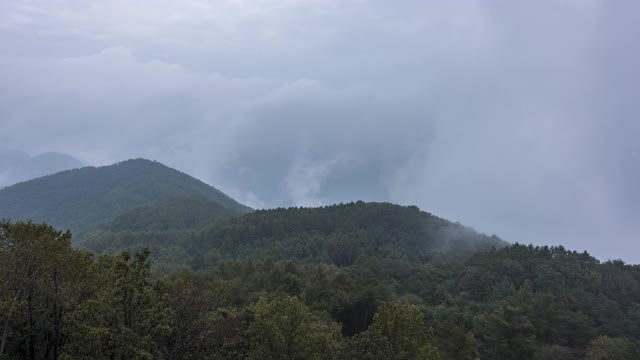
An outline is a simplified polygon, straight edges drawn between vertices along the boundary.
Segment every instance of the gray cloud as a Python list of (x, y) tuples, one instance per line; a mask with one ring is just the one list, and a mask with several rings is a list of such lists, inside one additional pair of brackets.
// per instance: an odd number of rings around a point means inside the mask
[(0, 139), (6, 146), (30, 153), (64, 151), (86, 163), (101, 164), (139, 156), (157, 159), (203, 179), (253, 206), (316, 205), (360, 199), (407, 203), (513, 241), (564, 245), (579, 250), (587, 249), (601, 258), (620, 258), (639, 263), (635, 241), (640, 230), (639, 154), (640, 107), (637, 103), (640, 29), (634, 18), (640, 7), (632, 2), (565, 0), (526, 3), (469, 1), (446, 4), (434, 1), (319, 0), (242, 1), (46, 1), (0, 2), (0, 78)]

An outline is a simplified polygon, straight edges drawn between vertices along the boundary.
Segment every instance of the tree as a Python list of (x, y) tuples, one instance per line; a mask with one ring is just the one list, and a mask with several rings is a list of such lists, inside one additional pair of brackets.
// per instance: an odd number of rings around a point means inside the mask
[(447, 359), (466, 360), (474, 360), (479, 358), (478, 351), (480, 343), (474, 336), (463, 328), (449, 322), (442, 322), (434, 325), (434, 342), (437, 346), (439, 351), (443, 358)]
[(482, 333), (483, 339), (483, 357), (494, 359), (531, 359), (535, 351), (536, 340), (533, 326), (530, 319), (532, 315), (533, 297), (532, 290), (529, 283), (525, 283), (509, 302), (501, 305), (490, 313), (478, 317), (476, 324), (477, 329)]
[(261, 297), (256, 304), (250, 307), (253, 318), (247, 333), (251, 341), (249, 359), (274, 360), (278, 359), (287, 360), (324, 360), (337, 359), (342, 343), (339, 326), (334, 323), (328, 323), (317, 319), (298, 297), (277, 297), (270, 300), (265, 297)]
[(636, 341), (626, 338), (612, 338), (604, 336), (605, 337), (600, 337), (592, 341), (589, 346), (587, 353), (587, 360), (634, 360), (640, 358), (640, 344)]
[[(210, 347), (207, 351), (210, 359), (223, 360), (239, 360), (246, 359), (249, 351), (249, 346), (246, 334), (249, 322), (249, 318), (246, 309), (239, 310), (231, 308), (222, 308), (208, 314), (206, 318), (209, 325), (210, 333), (212, 339), (209, 339)], [(204, 357), (200, 356), (193, 359), (201, 359)]]
[(441, 359), (438, 352), (431, 342), (431, 333), (425, 325), (423, 314), (417, 306), (404, 304), (397, 302), (388, 302), (381, 305), (375, 314), (373, 322), (367, 331), (356, 336), (352, 341), (345, 357), (366, 360), (380, 359), (399, 360), (432, 360)]
[(545, 345), (538, 348), (534, 356), (534, 360), (570, 360), (577, 359), (576, 352), (570, 348), (557, 345)]
[(69, 232), (62, 233), (47, 225), (28, 222), (11, 223), (3, 220), (0, 224), (0, 310), (1, 314), (0, 357), (4, 354), (8, 347), (11, 334), (15, 335), (12, 342), (14, 350), (21, 347), (29, 358), (57, 358), (63, 345), (67, 340), (67, 318), (85, 298), (86, 287), (81, 284), (83, 276), (90, 277), (91, 255), (71, 248)]
[(174, 315), (170, 307), (167, 286), (163, 281), (152, 281), (150, 277), (149, 252), (146, 250), (131, 256), (127, 251), (115, 256), (104, 255), (99, 260), (99, 265), (103, 270), (106, 284), (89, 304), (74, 317), (73, 343), (65, 348), (66, 358), (125, 359), (133, 358), (140, 359), (150, 359), (157, 358), (165, 351), (166, 337), (171, 333)]

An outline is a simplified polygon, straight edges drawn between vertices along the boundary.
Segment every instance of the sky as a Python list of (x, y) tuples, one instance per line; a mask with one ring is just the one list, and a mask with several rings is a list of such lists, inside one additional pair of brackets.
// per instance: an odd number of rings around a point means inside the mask
[(32, 155), (52, 151), (69, 154), (85, 164), (102, 165), (137, 157), (154, 159), (198, 177), (252, 207), (316, 206), (355, 200), (384, 201), (410, 205), (513, 242), (556, 245), (591, 253), (602, 260), (619, 259), (640, 264), (640, 39), (640, 2), (599, 0), (480, 1), (380, 0), (0, 0), (0, 142), (3, 148)]

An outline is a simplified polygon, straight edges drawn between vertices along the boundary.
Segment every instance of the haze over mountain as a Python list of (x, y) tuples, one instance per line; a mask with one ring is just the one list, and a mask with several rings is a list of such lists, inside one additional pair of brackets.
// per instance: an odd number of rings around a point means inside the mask
[(212, 187), (194, 178), (156, 162), (136, 158), (104, 167), (89, 167), (66, 171), (17, 184), (0, 190), (0, 218), (50, 223), (60, 229), (73, 231), (75, 244), (98, 253), (116, 253), (125, 249), (137, 250), (150, 246), (157, 267), (165, 270), (183, 266), (194, 270), (211, 269), (223, 260), (270, 256), (276, 259), (296, 257), (306, 261), (321, 261), (343, 266), (350, 265), (361, 256), (403, 256), (420, 261), (438, 258), (459, 259), (468, 257), (479, 251), (506, 246), (505, 242), (496, 237), (487, 237), (461, 225), (452, 223), (421, 211), (416, 207), (406, 207), (385, 203), (354, 203), (318, 208), (297, 208), (268, 210), (240, 216), (252, 210)]
[(214, 1), (130, 0), (127, 6), (111, 1), (23, 1), (0, 1), (0, 143), (35, 154), (54, 148), (92, 165), (106, 165), (129, 157), (149, 157), (210, 183), (241, 202), (256, 208), (323, 205), (360, 199), (416, 206), (479, 229), (536, 244), (561, 243), (576, 249), (591, 249), (595, 256), (640, 262), (637, 235), (640, 231), (640, 167), (637, 160), (640, 149), (640, 103), (636, 100), (639, 84), (640, 2), (603, 0), (473, 1), (454, 2), (411, 0), (399, 3), (379, 0), (272, 1)]
[(70, 169), (79, 168), (84, 166), (80, 161), (67, 154), (56, 152), (46, 152), (33, 156), (31, 156), (24, 152), (4, 148), (0, 146), (0, 188), (24, 181)]
[(142, 159), (134, 159), (103, 167), (88, 167), (66, 171), (17, 184), (0, 190), (0, 217), (16, 220), (30, 219), (36, 222), (45, 222), (63, 230), (70, 229), (75, 233), (79, 233), (91, 226), (108, 221), (122, 213), (149, 204), (188, 197), (202, 197), (234, 213), (244, 213), (252, 210), (237, 202), (218, 190), (190, 176), (156, 162)]
[[(3, 316), (0, 352), (18, 358), (59, 358), (59, 350), (73, 358), (167, 358), (264, 359), (281, 359), (285, 353), (299, 353), (292, 359), (394, 359), (395, 348), (422, 354), (408, 359), (527, 359), (600, 360), (615, 352), (615, 360), (636, 360), (640, 354), (640, 267), (619, 261), (601, 262), (587, 254), (557, 247), (512, 244), (409, 206), (361, 201), (313, 208), (297, 207), (254, 211), (199, 180), (154, 161), (135, 159), (104, 167), (68, 170), (0, 189), (0, 217), (29, 218), (74, 230), (73, 236), (40, 223), (0, 221), (0, 280), (0, 301), (13, 307)], [(272, 348), (272, 335), (291, 328), (291, 320), (306, 319), (295, 335), (310, 337), (309, 344), (325, 341), (327, 347), (291, 346)], [(272, 317), (258, 334), (254, 330), (262, 316)], [(390, 327), (412, 341), (397, 341), (396, 335), (384, 332)], [(162, 332), (154, 332), (162, 320)], [(417, 340), (423, 350), (415, 350)]]

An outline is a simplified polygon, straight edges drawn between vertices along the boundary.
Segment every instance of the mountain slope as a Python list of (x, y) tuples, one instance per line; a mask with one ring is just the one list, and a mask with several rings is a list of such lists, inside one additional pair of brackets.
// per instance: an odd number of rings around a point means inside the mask
[(107, 225), (100, 226), (114, 232), (130, 231), (134, 232), (139, 231), (160, 231), (175, 230), (196, 229), (204, 227), (220, 220), (225, 219), (238, 214), (235, 210), (229, 209), (215, 202), (200, 196), (192, 196), (188, 197), (167, 200), (155, 204), (139, 207), (118, 215)]
[[(399, 257), (420, 261), (428, 261), (436, 259), (461, 259), (493, 247), (500, 248), (508, 244), (494, 236), (480, 234), (467, 227), (444, 220), (411, 206), (407, 207), (385, 203), (371, 203), (357, 202), (318, 208), (297, 208), (262, 210), (224, 220), (213, 220), (209, 226), (199, 229), (195, 226), (157, 228), (153, 226), (121, 226), (119, 218), (95, 231), (90, 231), (81, 245), (92, 251), (113, 253), (123, 249), (138, 250), (144, 247), (150, 247), (156, 263), (161, 267), (187, 266), (197, 270), (209, 269), (221, 260), (254, 259), (266, 258), (279, 259), (295, 258), (303, 261), (328, 263), (340, 266), (349, 266), (359, 260), (368, 257)], [(150, 217), (163, 218), (154, 210), (146, 212)], [(150, 219), (143, 222), (149, 224), (160, 222)], [(174, 222), (183, 223), (179, 216)], [(139, 220), (138, 214), (130, 217)], [(175, 210), (176, 214), (186, 212)], [(121, 220), (127, 222), (124, 214)]]
[(352, 264), (361, 256), (405, 257), (411, 259), (424, 261), (440, 257), (463, 258), (482, 250), (502, 247), (508, 244), (497, 237), (480, 234), (469, 228), (437, 217), (412, 206), (401, 206), (388, 203), (375, 203), (356, 202), (317, 208), (297, 208), (261, 210), (222, 222), (203, 231), (200, 236), (189, 244), (194, 254), (202, 254), (207, 250), (213, 249), (233, 258), (270, 257), (283, 259), (293, 257), (304, 260), (317, 260), (343, 266)]
[(203, 197), (237, 213), (246, 213), (252, 209), (238, 203), (218, 190), (190, 176), (156, 162), (142, 159), (134, 159), (103, 167), (88, 167), (66, 171), (10, 186), (0, 191), (0, 218), (23, 219), (31, 219), (36, 222), (46, 222), (61, 230), (69, 229), (76, 233), (81, 232), (92, 226), (109, 221), (120, 214), (138, 207), (169, 200), (190, 197)]

